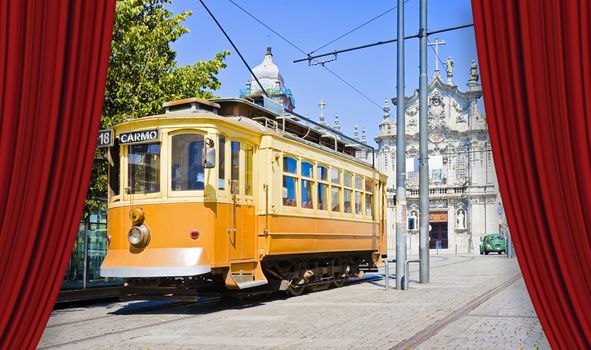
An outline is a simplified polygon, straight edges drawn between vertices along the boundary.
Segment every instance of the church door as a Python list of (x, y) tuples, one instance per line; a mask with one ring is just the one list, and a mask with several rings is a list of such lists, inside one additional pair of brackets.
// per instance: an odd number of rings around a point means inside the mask
[(429, 232), (430, 237), (429, 248), (434, 249), (438, 248), (441, 249), (448, 249), (448, 216), (446, 212), (436, 212), (434, 213), (430, 213), (429, 218), (429, 223), (431, 227), (430, 234)]

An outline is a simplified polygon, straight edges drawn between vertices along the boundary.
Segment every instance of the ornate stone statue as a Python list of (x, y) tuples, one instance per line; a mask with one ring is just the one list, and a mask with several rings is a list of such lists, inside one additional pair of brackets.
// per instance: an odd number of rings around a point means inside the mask
[(476, 60), (472, 60), (470, 71), (470, 81), (478, 81), (479, 79), (478, 67), (475, 61)]
[(464, 211), (463, 209), (459, 209), (457, 212), (457, 216), (456, 221), (457, 222), (456, 229), (464, 229), (466, 228), (465, 223), (465, 216)]
[(448, 78), (453, 76), (453, 69), (454, 63), (451, 57), (448, 57), (448, 59), (446, 62), (446, 70)]

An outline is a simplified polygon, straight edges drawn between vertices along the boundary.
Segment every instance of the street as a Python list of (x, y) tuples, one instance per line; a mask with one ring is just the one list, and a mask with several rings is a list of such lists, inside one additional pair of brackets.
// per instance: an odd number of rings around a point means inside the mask
[[(449, 349), (550, 349), (549, 345), (543, 333), (528, 296), (516, 260), (507, 258), (503, 255), (475, 256), (433, 255), (431, 259), (431, 284), (418, 284), (417, 266), (411, 266), (409, 291), (384, 290), (383, 273), (367, 274), (362, 281), (354, 281), (340, 288), (308, 293), (298, 297), (257, 296), (241, 300), (206, 300), (201, 303), (148, 302), (144, 301), (114, 303), (53, 311), (38, 349), (159, 349), (282, 348), (289, 349), (324, 348), (388, 349), (392, 348)], [(395, 279), (391, 278), (389, 286), (395, 286)]]

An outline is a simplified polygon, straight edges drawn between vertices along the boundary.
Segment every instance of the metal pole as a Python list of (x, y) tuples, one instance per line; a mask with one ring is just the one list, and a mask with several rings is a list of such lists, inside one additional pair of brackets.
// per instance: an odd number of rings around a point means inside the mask
[(420, 153), (419, 186), (420, 230), (419, 237), (420, 283), (429, 283), (430, 279), (429, 244), (429, 180), (428, 157), (428, 140), (427, 89), (427, 0), (420, 0), (420, 27), (419, 31), (420, 45), (420, 65), (419, 88), (419, 133)]
[(398, 0), (397, 65), (397, 133), (396, 156), (396, 186), (397, 186), (396, 199), (396, 286), (399, 290), (403, 288), (406, 256), (406, 183), (405, 185), (406, 175), (405, 162), (406, 162), (405, 121), (405, 103), (404, 50), (404, 0)]
[(85, 222), (84, 229), (84, 248), (83, 265), (84, 263), (83, 270), (83, 289), (86, 289), (87, 285), (87, 276), (88, 254), (88, 235), (89, 223), (88, 225), (89, 218), (87, 218)]

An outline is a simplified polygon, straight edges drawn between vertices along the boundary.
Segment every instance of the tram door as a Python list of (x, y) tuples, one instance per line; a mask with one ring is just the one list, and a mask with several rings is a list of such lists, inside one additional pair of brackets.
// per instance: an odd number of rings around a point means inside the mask
[(232, 141), (230, 156), (231, 167), (230, 182), (231, 204), (228, 208), (228, 230), (229, 256), (231, 261), (253, 259), (255, 258), (255, 216), (254, 199), (253, 176), (253, 165), (254, 147), (243, 142), (236, 141)]

